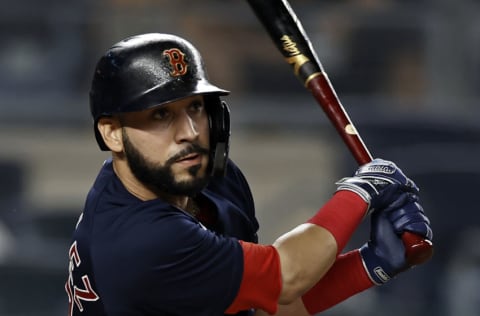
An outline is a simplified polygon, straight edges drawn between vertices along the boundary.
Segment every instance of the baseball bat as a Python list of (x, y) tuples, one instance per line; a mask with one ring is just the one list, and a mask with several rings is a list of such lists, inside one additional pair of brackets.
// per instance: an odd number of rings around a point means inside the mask
[[(331, 122), (357, 162), (361, 165), (372, 161), (372, 157), (341, 103), (328, 77), (321, 64), (305, 30), (287, 0), (247, 0), (259, 20), (269, 34), (274, 43), (285, 59), (292, 67), (295, 75), (312, 94)], [(420, 264), (430, 259), (433, 254), (433, 244), (429, 241), (418, 235), (408, 232), (403, 232), (402, 238), (406, 251), (405, 255), (409, 264), (414, 265)]]

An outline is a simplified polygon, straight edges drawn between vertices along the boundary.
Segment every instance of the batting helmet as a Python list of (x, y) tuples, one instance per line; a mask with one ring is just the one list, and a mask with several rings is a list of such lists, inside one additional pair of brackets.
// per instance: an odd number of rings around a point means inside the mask
[(127, 38), (112, 46), (98, 61), (93, 78), (90, 93), (90, 108), (94, 123), (95, 137), (101, 150), (109, 150), (98, 130), (97, 123), (101, 117), (114, 115), (120, 113), (139, 111), (187, 97), (200, 94), (204, 95), (206, 108), (209, 115), (210, 129), (210, 167), (213, 175), (223, 175), (228, 156), (230, 129), (229, 109), (225, 102), (221, 101), (220, 96), (229, 94), (229, 91), (221, 89), (210, 83), (207, 78), (207, 73), (200, 54), (194, 46), (183, 38), (169, 34), (151, 33)]

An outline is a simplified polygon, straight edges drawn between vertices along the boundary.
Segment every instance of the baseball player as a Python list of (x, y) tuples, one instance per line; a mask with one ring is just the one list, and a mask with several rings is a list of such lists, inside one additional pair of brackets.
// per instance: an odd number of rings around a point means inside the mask
[[(69, 253), (69, 272), (65, 287), (68, 295), (68, 315), (87, 316), (152, 315), (212, 316), (229, 315), (311, 315), (324, 310), (365, 289), (387, 282), (401, 272), (409, 269), (400, 235), (407, 230), (429, 239), (433, 238), (429, 222), (418, 202), (418, 187), (392, 162), (378, 159), (359, 168), (354, 175), (338, 181), (336, 191), (312, 218), (280, 237), (271, 245), (258, 245), (254, 203), (247, 181), (240, 170), (228, 156), (230, 128), (229, 108), (221, 98), (229, 92), (209, 83), (199, 51), (186, 40), (170, 34), (144, 34), (125, 39), (111, 47), (98, 61), (93, 78), (90, 95), (90, 108), (94, 123), (94, 133), (100, 148), (111, 152), (111, 157), (104, 162), (86, 199), (84, 210), (77, 223)], [(368, 216), (372, 224), (370, 240), (362, 247), (346, 253), (342, 252), (357, 226)]]

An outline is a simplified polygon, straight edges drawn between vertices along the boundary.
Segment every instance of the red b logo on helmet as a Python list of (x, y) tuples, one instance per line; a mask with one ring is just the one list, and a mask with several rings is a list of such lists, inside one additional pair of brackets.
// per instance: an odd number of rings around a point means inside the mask
[(167, 56), (172, 67), (172, 70), (171, 75), (174, 76), (182, 76), (186, 74), (188, 66), (184, 59), (185, 55), (182, 51), (176, 48), (171, 49), (163, 51), (163, 55)]

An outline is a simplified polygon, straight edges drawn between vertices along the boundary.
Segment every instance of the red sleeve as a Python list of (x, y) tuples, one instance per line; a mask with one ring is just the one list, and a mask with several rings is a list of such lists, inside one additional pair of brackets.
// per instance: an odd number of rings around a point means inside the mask
[(244, 264), (242, 280), (239, 291), (235, 299), (226, 311), (227, 314), (232, 314), (252, 308), (261, 309), (271, 314), (276, 313), (278, 301), (282, 286), (279, 256), (277, 250), (271, 245), (266, 246), (242, 241), (239, 241), (243, 249)]
[(367, 208), (367, 203), (358, 195), (350, 191), (337, 191), (333, 196), (308, 222), (321, 226), (328, 230), (334, 237), (337, 243), (337, 254), (340, 254), (344, 248), (354, 232), (365, 216)]
[(309, 313), (313, 315), (327, 309), (356, 294), (373, 286), (373, 283), (367, 275), (360, 254), (358, 250), (354, 250), (338, 256), (333, 266), (321, 280), (302, 297), (304, 305)]

